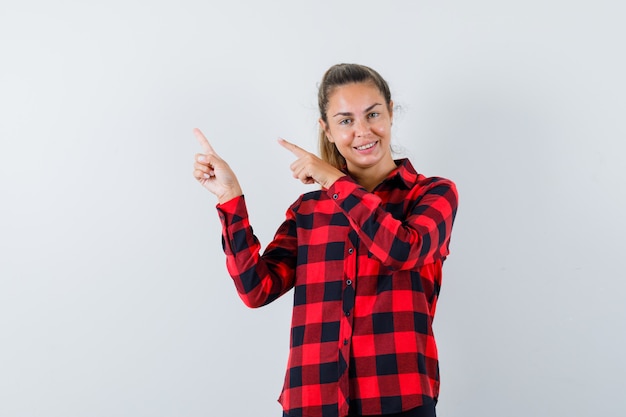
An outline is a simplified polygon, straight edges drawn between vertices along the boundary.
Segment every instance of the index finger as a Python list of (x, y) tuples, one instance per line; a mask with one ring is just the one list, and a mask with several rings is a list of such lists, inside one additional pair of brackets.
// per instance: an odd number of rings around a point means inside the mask
[(199, 143), (205, 152), (215, 154), (214, 150), (202, 132), (198, 128), (194, 128), (193, 131)]
[(291, 152), (298, 157), (301, 157), (306, 155), (310, 153), (309, 152), (286, 140), (282, 138), (279, 138), (278, 141), (280, 145)]

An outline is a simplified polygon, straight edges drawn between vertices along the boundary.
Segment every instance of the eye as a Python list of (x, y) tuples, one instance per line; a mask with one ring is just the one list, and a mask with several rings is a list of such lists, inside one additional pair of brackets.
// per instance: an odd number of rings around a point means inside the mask
[(342, 125), (347, 125), (351, 123), (351, 119), (347, 118), (345, 119), (343, 119), (339, 121), (339, 124)]
[(376, 112), (373, 112), (368, 115), (371, 118), (376, 118), (380, 116), (380, 113)]

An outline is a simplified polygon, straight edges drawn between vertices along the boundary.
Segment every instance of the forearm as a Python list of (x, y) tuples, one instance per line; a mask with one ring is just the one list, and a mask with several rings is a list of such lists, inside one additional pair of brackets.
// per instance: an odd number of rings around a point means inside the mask
[(413, 209), (400, 221), (385, 209), (380, 197), (363, 189), (355, 183), (346, 179), (337, 182), (328, 192), (342, 210), (370, 253), (386, 266), (394, 270), (402, 270), (411, 269), (444, 258), (448, 253), (448, 246), (457, 203), (456, 190), (453, 183), (443, 180), (424, 195), (415, 200)]
[[(291, 288), (293, 279), (293, 270), (291, 257), (285, 255), (288, 251), (277, 251), (281, 246), (289, 243), (290, 238), (279, 232), (264, 254), (260, 255), (261, 246), (249, 223), (244, 197), (239, 196), (217, 206), (223, 229), (223, 248), (227, 258), (226, 263), (228, 271), (234, 282), (239, 295), (242, 300), (247, 306), (252, 308), (266, 305), (286, 292)], [(282, 256), (275, 256), (278, 252)]]

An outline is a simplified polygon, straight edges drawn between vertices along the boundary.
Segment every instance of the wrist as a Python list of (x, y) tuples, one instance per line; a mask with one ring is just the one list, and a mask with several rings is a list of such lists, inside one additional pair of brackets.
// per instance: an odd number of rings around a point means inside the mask
[(223, 204), (235, 198), (239, 197), (244, 194), (239, 190), (237, 191), (227, 192), (219, 196), (218, 197), (218, 202), (219, 204)]
[(330, 178), (323, 184), (323, 188), (327, 189), (331, 187), (336, 181), (345, 175), (346, 174), (341, 173), (339, 174), (330, 176)]

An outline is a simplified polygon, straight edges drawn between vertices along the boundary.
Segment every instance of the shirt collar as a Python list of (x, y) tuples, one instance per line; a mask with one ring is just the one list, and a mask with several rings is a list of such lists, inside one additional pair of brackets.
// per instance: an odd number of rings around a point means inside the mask
[[(408, 158), (394, 160), (397, 167), (392, 171), (389, 174), (381, 183), (382, 184), (392, 183), (393, 181), (397, 181), (402, 184), (408, 189), (412, 188), (417, 181), (418, 175)], [(348, 175), (349, 175), (347, 168), (344, 164), (342, 171)]]
[(417, 181), (418, 175), (408, 158), (404, 158), (393, 161), (397, 164), (397, 168), (392, 171), (383, 182), (383, 183), (395, 180), (405, 185), (408, 189), (412, 188)]

